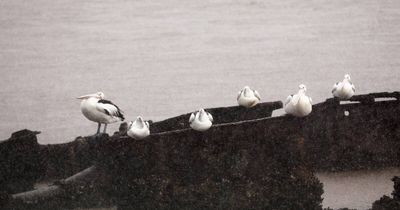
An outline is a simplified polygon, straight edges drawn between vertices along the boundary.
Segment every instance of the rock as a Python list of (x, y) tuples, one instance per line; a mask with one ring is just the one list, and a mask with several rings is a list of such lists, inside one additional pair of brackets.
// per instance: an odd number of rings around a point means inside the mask
[(26, 129), (13, 133), (10, 139), (0, 142), (0, 190), (9, 193), (14, 193), (27, 190), (32, 189), (35, 182), (45, 171), (46, 167), (41, 158), (40, 149), (41, 151), (40, 145), (38, 144), (36, 136), (38, 132), (27, 130)]
[[(110, 137), (106, 135), (83, 137), (78, 137), (75, 141), (58, 145), (38, 145), (35, 132), (25, 130), (14, 133), (10, 139), (0, 143), (0, 166), (4, 166), (5, 171), (0, 171), (0, 189), (6, 192), (0, 202), (10, 203), (7, 199), (8, 193), (32, 188), (32, 184), (36, 179), (46, 177), (66, 177), (74, 174), (95, 163), (102, 178), (71, 185), (62, 185), (63, 197), (54, 197), (51, 193), (48, 201), (29, 204), (29, 209), (40, 209), (46, 207), (58, 207), (62, 203), (70, 207), (92, 205), (99, 201), (90, 194), (107, 201), (114, 201), (120, 209), (303, 209), (311, 210), (321, 208), (322, 185), (313, 174), (314, 170), (331, 171), (390, 166), (399, 166), (400, 146), (400, 119), (392, 113), (398, 113), (400, 108), (398, 100), (392, 101), (375, 102), (374, 97), (394, 97), (398, 99), (399, 93), (378, 93), (352, 97), (360, 103), (354, 104), (340, 105), (338, 100), (330, 99), (323, 103), (314, 105), (312, 114), (304, 118), (285, 116), (269, 118), (273, 110), (282, 106), (281, 102), (259, 104), (253, 108), (233, 107), (208, 109), (214, 116), (214, 124), (205, 134), (189, 129), (187, 114), (151, 124), (152, 135), (141, 141), (136, 141), (126, 136), (127, 123), (121, 124), (120, 130)], [(394, 178), (395, 186), (392, 199), (384, 196), (373, 204), (375, 209), (397, 209), (399, 202), (399, 178)], [(16, 189), (8, 189), (17, 179), (13, 179), (12, 174), (18, 174), (18, 181), (23, 187)], [(25, 169), (33, 166), (37, 166), (25, 174)], [(18, 206), (13, 200), (10, 206)], [(22, 203), (25, 209), (28, 204)]]
[(124, 137), (113, 137), (101, 147), (100, 163), (113, 178), (110, 195), (114, 196), (119, 209), (268, 209), (322, 209), (321, 204), (322, 185), (307, 167), (300, 149), (302, 143), (301, 138), (293, 125), (299, 123), (295, 120), (290, 121), (289, 125), (283, 125), (285, 117), (273, 118), (273, 123), (266, 123), (267, 119), (243, 123), (239, 122), (228, 125), (212, 127), (207, 132), (202, 133), (189, 129), (168, 132), (161, 134), (155, 134), (141, 141), (137, 141)]
[(51, 179), (68, 177), (92, 165), (97, 158), (97, 146), (109, 138), (107, 134), (97, 136), (81, 137), (77, 137), (75, 141), (62, 144), (56, 144), (42, 145), (38, 144), (36, 136), (41, 132), (25, 130), (14, 132), (10, 138), (4, 141), (0, 142), (0, 190), (11, 194), (25, 191), (33, 189), (33, 185), (37, 180), (50, 178)]
[(338, 100), (334, 99), (329, 99), (322, 103), (313, 105), (313, 112), (299, 125), (299, 129), (303, 131), (306, 157), (312, 168), (321, 171), (339, 171), (365, 169), (400, 166), (400, 126), (400, 118), (395, 113), (400, 113), (400, 105), (399, 100), (382, 101), (374, 102), (375, 98), (383, 97), (390, 98), (399, 98), (399, 92), (392, 93), (378, 93), (354, 96), (350, 99), (355, 103), (347, 104), (340, 104)]

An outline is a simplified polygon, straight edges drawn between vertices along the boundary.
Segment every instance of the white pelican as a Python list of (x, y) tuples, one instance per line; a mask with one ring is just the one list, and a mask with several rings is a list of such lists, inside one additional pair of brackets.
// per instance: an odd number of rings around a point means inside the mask
[(284, 109), (286, 113), (293, 115), (297, 117), (302, 117), (306, 116), (311, 113), (312, 109), (312, 98), (305, 95), (306, 90), (306, 86), (302, 84), (300, 85), (299, 86), (299, 90), (297, 94), (288, 96), (284, 105)]
[(332, 91), (333, 96), (338, 98), (341, 99), (347, 99), (351, 98), (354, 95), (355, 91), (355, 87), (353, 83), (352, 85), (351, 79), (349, 74), (346, 74), (342, 82), (338, 82), (334, 84)]
[(205, 131), (209, 129), (211, 127), (213, 119), (212, 115), (204, 110), (205, 109), (200, 109), (200, 110), (193, 113), (191, 115), (189, 119), (190, 127), (198, 131)]
[(133, 123), (132, 120), (129, 124), (128, 128), (127, 135), (135, 139), (141, 139), (145, 137), (150, 135), (149, 124), (148, 122), (143, 120), (141, 116), (138, 116), (136, 120)]
[(259, 103), (259, 102), (261, 99), (260, 95), (259, 94), (256, 90), (254, 90), (247, 86), (245, 86), (242, 90), (238, 92), (237, 101), (240, 106), (243, 106), (247, 108), (252, 107)]
[(121, 110), (114, 104), (110, 101), (104, 99), (104, 93), (100, 92), (96, 92), (98, 93), (86, 95), (78, 97), (77, 99), (81, 99), (81, 110), (83, 114), (86, 118), (90, 120), (98, 123), (97, 135), (100, 133), (101, 124), (105, 124), (103, 133), (107, 132), (106, 131), (107, 124), (112, 123), (119, 121), (123, 121), (124, 117)]

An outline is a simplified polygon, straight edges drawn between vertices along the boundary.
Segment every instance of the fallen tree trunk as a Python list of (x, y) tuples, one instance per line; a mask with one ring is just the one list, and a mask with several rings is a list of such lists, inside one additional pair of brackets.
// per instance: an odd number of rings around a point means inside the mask
[(94, 165), (68, 178), (56, 182), (52, 185), (34, 190), (16, 194), (9, 196), (8, 200), (4, 206), (7, 209), (71, 209), (79, 207), (98, 207), (111, 206), (112, 204), (106, 195), (106, 189), (110, 186), (105, 186), (110, 183), (109, 177), (107, 177), (105, 172), (100, 168)]
[(96, 166), (92, 166), (64, 180), (59, 181), (58, 184), (26, 192), (15, 194), (11, 197), (16, 200), (20, 200), (26, 203), (32, 203), (47, 199), (51, 197), (58, 196), (61, 194), (66, 192), (65, 188), (69, 186), (76, 185), (87, 185), (87, 181), (88, 182), (95, 178), (96, 175), (98, 175), (99, 171)]

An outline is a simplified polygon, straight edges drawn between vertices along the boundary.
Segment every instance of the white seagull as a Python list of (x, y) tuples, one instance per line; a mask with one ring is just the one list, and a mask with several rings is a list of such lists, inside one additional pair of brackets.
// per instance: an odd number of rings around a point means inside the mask
[(256, 90), (254, 90), (247, 86), (245, 86), (242, 90), (238, 92), (237, 101), (240, 106), (243, 106), (247, 108), (252, 107), (259, 103), (259, 102), (261, 99), (260, 95), (259, 94)]
[(104, 99), (104, 93), (98, 92), (94, 94), (90, 94), (78, 97), (77, 99), (81, 99), (81, 103), (80, 107), (83, 114), (86, 118), (90, 120), (98, 123), (97, 135), (100, 133), (101, 124), (105, 124), (103, 133), (107, 132), (106, 131), (107, 124), (112, 123), (119, 121), (123, 121), (124, 117), (122, 111), (118, 107), (118, 106), (114, 104), (110, 101)]
[(306, 90), (306, 86), (302, 84), (300, 85), (299, 86), (299, 90), (297, 94), (288, 96), (284, 105), (284, 109), (286, 113), (293, 115), (297, 117), (302, 117), (306, 116), (311, 113), (312, 109), (312, 98), (305, 95)]
[(200, 110), (193, 113), (192, 113), (189, 119), (190, 127), (198, 131), (205, 131), (209, 129), (211, 127), (213, 119), (212, 115), (204, 110), (205, 109), (198, 109)]
[(333, 96), (338, 98), (341, 99), (347, 99), (351, 98), (354, 95), (355, 91), (355, 87), (353, 83), (352, 85), (351, 79), (349, 74), (346, 74), (342, 82), (338, 82), (334, 84), (332, 91)]
[(136, 120), (132, 122), (132, 120), (129, 124), (128, 128), (127, 135), (135, 139), (142, 139), (150, 135), (149, 124), (148, 122), (143, 120), (141, 116), (138, 116)]

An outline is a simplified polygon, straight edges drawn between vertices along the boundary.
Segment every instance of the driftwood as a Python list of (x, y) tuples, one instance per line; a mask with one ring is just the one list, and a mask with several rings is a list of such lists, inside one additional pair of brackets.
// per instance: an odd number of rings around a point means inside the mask
[(95, 177), (99, 172), (99, 171), (96, 166), (92, 166), (64, 180), (58, 181), (58, 185), (54, 185), (26, 192), (16, 194), (12, 195), (12, 198), (18, 200), (23, 200), (24, 202), (31, 203), (37, 202), (38, 200), (42, 200), (47, 199), (50, 197), (57, 196), (61, 194), (66, 192), (65, 188), (63, 187), (70, 185), (85, 184), (90, 181), (94, 179)]
[[(399, 92), (392, 93), (379, 93), (355, 96), (350, 99), (351, 103), (344, 103), (335, 99), (329, 99), (325, 102), (314, 105), (312, 114), (305, 118), (296, 118), (289, 116), (269, 117), (274, 109), (280, 108), (282, 104), (277, 102), (261, 104), (253, 109), (243, 109), (239, 107), (208, 109), (214, 115), (215, 123), (209, 131), (201, 133), (188, 129), (187, 114), (152, 124), (152, 135), (142, 141), (136, 141), (125, 136), (126, 124), (122, 124), (120, 131), (109, 138), (105, 136), (98, 140), (91, 138), (82, 138), (89, 146), (81, 150), (82, 154), (90, 150), (92, 155), (81, 165), (74, 170), (97, 161), (94, 172), (101, 175), (93, 185), (101, 185), (103, 199), (112, 202), (122, 209), (215, 208), (241, 209), (246, 208), (285, 209), (321, 209), (322, 186), (313, 174), (313, 170), (344, 170), (388, 166), (399, 166), (400, 148), (400, 121), (395, 113), (399, 113)], [(85, 196), (90, 193), (80, 193), (79, 188), (89, 186), (84, 175), (80, 182), (69, 182), (74, 184), (61, 186), (76, 186), (63, 189), (59, 186), (52, 186), (44, 190), (30, 192), (26, 194), (14, 194), (10, 204), (18, 200), (24, 203), (40, 198), (59, 197), (64, 194)], [(77, 163), (83, 157), (73, 156)], [(75, 200), (63, 199), (64, 200), (85, 203), (92, 203)], [(62, 167), (70, 164), (58, 164)]]
[(70, 177), (55, 182), (51, 185), (30, 191), (15, 194), (11, 195), (1, 202), (5, 209), (71, 209), (79, 207), (105, 207), (113, 205), (107, 198), (105, 195), (105, 188), (110, 182), (110, 177), (105, 176), (106, 173), (100, 168), (96, 166), (92, 166)]

